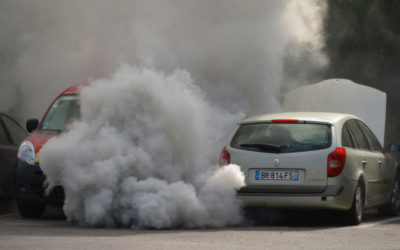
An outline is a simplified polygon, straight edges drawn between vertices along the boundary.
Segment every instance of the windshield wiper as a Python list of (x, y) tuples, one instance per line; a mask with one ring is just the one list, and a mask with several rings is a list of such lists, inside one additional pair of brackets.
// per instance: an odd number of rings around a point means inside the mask
[(267, 151), (276, 152), (281, 152), (281, 146), (277, 145), (269, 144), (253, 143), (255, 144), (240, 144), (240, 147), (247, 148), (254, 148), (263, 150)]

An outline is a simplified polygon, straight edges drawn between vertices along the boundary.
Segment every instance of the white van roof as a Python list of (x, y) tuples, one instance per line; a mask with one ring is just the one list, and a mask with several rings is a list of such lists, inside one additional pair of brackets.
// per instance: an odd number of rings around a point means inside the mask
[(283, 111), (288, 112), (323, 112), (346, 113), (355, 115), (361, 118), (371, 129), (377, 137), (381, 144), (384, 145), (385, 122), (386, 116), (386, 93), (370, 87), (355, 83), (350, 80), (344, 79), (330, 79), (295, 89), (287, 93), (284, 98), (283, 107)]

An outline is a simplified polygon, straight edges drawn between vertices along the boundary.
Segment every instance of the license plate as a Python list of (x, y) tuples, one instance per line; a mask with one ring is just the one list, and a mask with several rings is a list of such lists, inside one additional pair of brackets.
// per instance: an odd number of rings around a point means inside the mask
[(257, 170), (255, 173), (255, 179), (258, 180), (273, 180), (292, 181), (298, 181), (299, 177), (299, 175), (298, 171), (286, 170)]

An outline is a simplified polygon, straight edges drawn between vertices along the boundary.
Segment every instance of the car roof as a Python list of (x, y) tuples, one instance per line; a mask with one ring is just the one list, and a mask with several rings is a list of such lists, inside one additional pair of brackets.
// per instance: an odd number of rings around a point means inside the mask
[(66, 89), (58, 95), (60, 96), (70, 94), (77, 94), (79, 92), (80, 88), (84, 86), (88, 86), (90, 84), (86, 83), (79, 83), (81, 84), (77, 84), (73, 85)]
[(353, 119), (357, 119), (361, 120), (357, 116), (349, 114), (340, 113), (318, 112), (286, 112), (282, 113), (275, 113), (259, 115), (250, 117), (243, 120), (241, 124), (251, 123), (264, 122), (269, 122), (276, 119), (293, 119), (303, 121), (308, 121), (313, 122), (324, 123), (335, 124), (342, 120)]

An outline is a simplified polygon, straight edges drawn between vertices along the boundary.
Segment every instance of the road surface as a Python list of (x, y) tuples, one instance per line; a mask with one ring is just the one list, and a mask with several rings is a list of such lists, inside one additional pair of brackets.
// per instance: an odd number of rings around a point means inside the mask
[(0, 215), (0, 249), (152, 249), (280, 249), (400, 249), (400, 217), (380, 217), (373, 211), (368, 212), (363, 223), (358, 226), (345, 226), (338, 222), (334, 215), (305, 213), (294, 211), (289, 215), (282, 215), (278, 212), (270, 212), (269, 217), (257, 225), (248, 225), (244, 226), (213, 229), (182, 229), (160, 230), (115, 228), (95, 228), (81, 227), (72, 222), (68, 222), (63, 218), (62, 211), (56, 208), (50, 208), (42, 219), (31, 220), (22, 218), (14, 211)]

